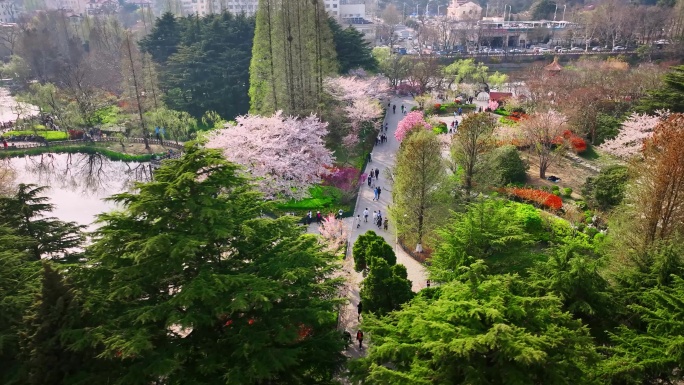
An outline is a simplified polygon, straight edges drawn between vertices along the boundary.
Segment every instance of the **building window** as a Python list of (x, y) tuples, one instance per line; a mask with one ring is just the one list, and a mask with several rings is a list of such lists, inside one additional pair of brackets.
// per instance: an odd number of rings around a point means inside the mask
[(338, 5), (337, 4), (333, 4), (333, 8), (337, 8)]

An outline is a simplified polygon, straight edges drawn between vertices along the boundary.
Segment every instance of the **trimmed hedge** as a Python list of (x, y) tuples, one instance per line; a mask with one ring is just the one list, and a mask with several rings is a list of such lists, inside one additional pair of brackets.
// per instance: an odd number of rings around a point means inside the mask
[(48, 141), (54, 141), (65, 140), (69, 139), (68, 135), (66, 132), (50, 130), (41, 131), (25, 130), (20, 131), (9, 131), (1, 135), (6, 138), (13, 136), (28, 136), (35, 135), (40, 136), (44, 138)]

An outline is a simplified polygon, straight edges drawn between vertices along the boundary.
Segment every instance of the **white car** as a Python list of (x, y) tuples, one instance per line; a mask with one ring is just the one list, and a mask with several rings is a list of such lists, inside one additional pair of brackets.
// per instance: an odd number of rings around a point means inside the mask
[(626, 47), (622, 46), (614, 46), (612, 50), (613, 52), (620, 51), (626, 51)]
[(566, 48), (562, 48), (556, 52), (563, 53), (567, 53), (570, 51)]
[(540, 53), (547, 53), (554, 52), (551, 49), (545, 48), (541, 48), (537, 51)]
[(595, 46), (597, 47), (593, 47), (592, 50), (593, 51), (599, 52), (604, 50), (603, 49), (603, 48), (599, 46)]
[(573, 47), (569, 50), (572, 52), (583, 52), (584, 50), (583, 48), (577, 47)]

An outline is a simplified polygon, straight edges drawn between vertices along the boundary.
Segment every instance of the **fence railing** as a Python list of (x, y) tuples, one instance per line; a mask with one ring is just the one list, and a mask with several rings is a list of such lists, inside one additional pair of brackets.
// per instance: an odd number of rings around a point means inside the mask
[[(86, 144), (90, 142), (120, 142), (120, 139), (109, 137), (104, 137), (102, 138), (91, 139), (63, 140), (57, 141), (31, 142), (27, 143), (17, 142), (10, 142), (9, 149), (24, 149), (40, 147), (45, 147), (66, 145), (79, 144)], [(148, 144), (155, 144), (170, 148), (181, 150), (184, 148), (184, 144), (180, 143), (176, 144), (175, 142), (152, 139), (148, 139)], [(145, 143), (145, 138), (125, 138), (123, 143)]]

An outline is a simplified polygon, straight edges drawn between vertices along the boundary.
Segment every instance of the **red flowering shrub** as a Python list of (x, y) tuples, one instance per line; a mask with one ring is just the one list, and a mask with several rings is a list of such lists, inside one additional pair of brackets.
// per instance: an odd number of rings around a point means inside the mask
[(561, 136), (559, 136), (551, 142), (556, 145), (560, 145), (567, 142), (575, 153), (581, 153), (587, 150), (587, 145), (586, 141), (582, 138), (576, 135), (569, 130), (565, 130)]
[(560, 197), (545, 191), (526, 188), (510, 188), (505, 190), (510, 194), (524, 200), (538, 204), (540, 206), (556, 210), (560, 209), (563, 205), (562, 200)]
[(80, 130), (68, 130), (68, 134), (70, 139), (82, 139), (84, 135), (84, 131)]
[(437, 112), (441, 107), (441, 104), (440, 103), (436, 103), (434, 106), (434, 108)]
[(587, 145), (586, 141), (582, 138), (578, 136), (574, 136), (570, 138), (570, 142), (573, 149), (576, 153), (581, 153), (587, 150)]
[(361, 174), (360, 170), (359, 170), (354, 167), (326, 167), (327, 173), (321, 175), (322, 183), (325, 186), (332, 186), (341, 190), (344, 196), (343, 198), (350, 198), (353, 196), (362, 180), (365, 179), (365, 174)]

